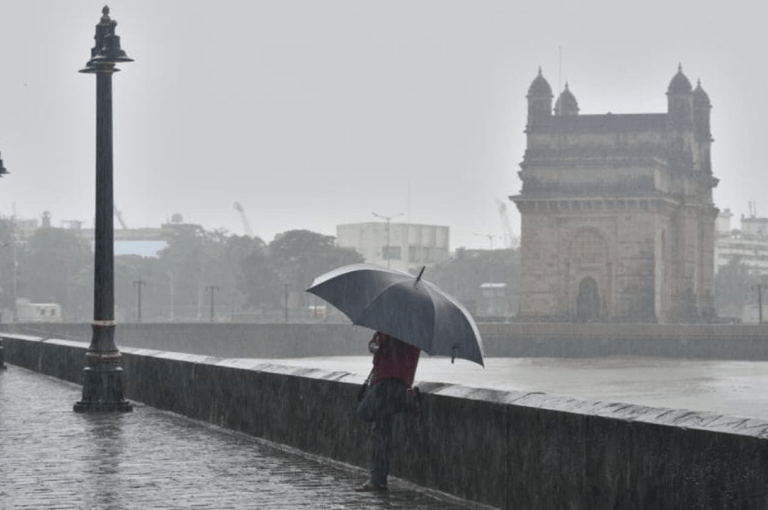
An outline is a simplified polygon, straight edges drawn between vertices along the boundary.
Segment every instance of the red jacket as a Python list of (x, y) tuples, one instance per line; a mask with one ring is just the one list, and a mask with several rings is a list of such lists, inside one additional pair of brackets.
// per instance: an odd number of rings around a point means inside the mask
[(409, 388), (413, 383), (420, 353), (419, 349), (386, 334), (377, 331), (370, 342), (378, 342), (379, 346), (373, 357), (373, 375), (370, 384), (372, 385), (383, 379), (394, 378), (402, 380)]

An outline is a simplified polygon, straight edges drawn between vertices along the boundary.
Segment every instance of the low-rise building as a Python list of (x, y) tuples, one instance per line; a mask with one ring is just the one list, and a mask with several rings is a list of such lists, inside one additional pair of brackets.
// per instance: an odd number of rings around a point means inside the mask
[(741, 229), (732, 228), (730, 220), (734, 216), (728, 208), (719, 214), (717, 222), (717, 237), (715, 245), (715, 271), (722, 267), (728, 265), (735, 257), (748, 268), (752, 274), (768, 274), (768, 218), (761, 218), (754, 216), (749, 217), (741, 216)]
[(444, 226), (403, 223), (379, 222), (360, 223), (337, 225), (337, 243), (339, 247), (353, 248), (365, 258), (366, 262), (403, 271), (415, 271), (424, 266), (428, 267), (449, 259), (449, 227)]
[(27, 299), (23, 298), (16, 299), (16, 309), (17, 321), (25, 323), (38, 322), (63, 322), (61, 305), (55, 303), (34, 303)]

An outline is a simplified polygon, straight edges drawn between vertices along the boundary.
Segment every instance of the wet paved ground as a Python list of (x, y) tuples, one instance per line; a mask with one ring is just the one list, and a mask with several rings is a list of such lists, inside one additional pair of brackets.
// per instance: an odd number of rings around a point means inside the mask
[[(559, 358), (487, 358), (485, 368), (473, 363), (457, 359), (453, 365), (449, 359), (424, 357), (420, 360), (416, 375), (416, 385), (420, 381), (442, 382), (509, 391), (537, 392), (583, 399), (702, 411), (768, 420), (768, 362), (701, 360), (635, 357), (614, 357), (575, 359)], [(371, 357), (328, 357), (276, 360), (269, 362), (297, 366), (305, 366), (366, 375), (371, 367)]]
[(7, 369), (0, 372), (0, 508), (115, 509), (225, 509), (315, 508), (320, 509), (402, 508), (425, 509), (487, 508), (424, 489), (396, 479), (391, 480), (388, 494), (357, 494), (352, 489), (367, 478), (364, 470), (325, 459), (138, 404), (130, 414), (74, 414), (71, 406), (81, 398), (81, 387), (7, 364)]

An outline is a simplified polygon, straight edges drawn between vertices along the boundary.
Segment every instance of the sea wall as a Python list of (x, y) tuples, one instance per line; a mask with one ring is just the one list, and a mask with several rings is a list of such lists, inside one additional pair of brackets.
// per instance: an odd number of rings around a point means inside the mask
[[(396, 422), (392, 474), (418, 484), (498, 507), (514, 509), (716, 508), (721, 509), (768, 509), (768, 422), (686, 411), (570, 399), (545, 395), (473, 389), (454, 385), (421, 383), (424, 404), (421, 414), (403, 416)], [(123, 348), (124, 388), (126, 398), (359, 466), (365, 466), (368, 428), (353, 417), (353, 408), (362, 377), (345, 373), (295, 368), (242, 359), (228, 359), (127, 347)], [(4, 334), (6, 362), (79, 383), (87, 343)]]
[[(630, 355), (660, 357), (748, 360), (768, 360), (768, 325), (682, 324), (547, 324), (525, 323), (479, 323), (487, 357), (592, 357)], [(119, 346), (143, 348), (224, 357), (271, 358), (353, 355), (366, 355), (366, 340), (372, 335), (370, 330), (349, 324), (249, 324), (227, 323), (125, 323), (116, 328), (116, 341)], [(91, 342), (91, 325), (84, 323), (38, 323), (34, 324), (1, 324), (0, 331)]]

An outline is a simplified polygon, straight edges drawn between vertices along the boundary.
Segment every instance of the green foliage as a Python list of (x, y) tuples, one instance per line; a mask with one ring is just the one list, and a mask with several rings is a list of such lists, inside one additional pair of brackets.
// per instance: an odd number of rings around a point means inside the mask
[(514, 315), (518, 307), (520, 274), (520, 255), (519, 250), (508, 249), (498, 250), (467, 250), (460, 247), (453, 258), (430, 269), (425, 272), (424, 278), (433, 283), (462, 302), (471, 312), (482, 315), (485, 307), (480, 287), (483, 283), (503, 283), (507, 285), (504, 299), (508, 314)]
[(734, 256), (729, 261), (727, 265), (720, 267), (715, 276), (715, 305), (718, 316), (740, 318), (742, 317), (743, 309), (746, 304), (757, 302), (756, 293), (756, 284), (765, 283), (765, 279), (762, 275), (752, 274), (749, 269), (738, 256)]
[(86, 285), (82, 278), (83, 269), (92, 261), (92, 255), (89, 247), (78, 237), (68, 230), (56, 228), (40, 228), (23, 244), (19, 243), (17, 250), (18, 269), (17, 276), (17, 296), (27, 298), (34, 302), (53, 302), (61, 304), (65, 318), (72, 315), (75, 305), (75, 296), (81, 296), (83, 289), (79, 286)]
[[(160, 260), (154, 257), (143, 257), (139, 255), (122, 255), (115, 258), (115, 315), (118, 321), (136, 321), (138, 317), (138, 287), (141, 286), (142, 298), (142, 321), (159, 320), (163, 319), (167, 313), (167, 305), (160, 297), (163, 293), (160, 289), (166, 288), (162, 284), (166, 279), (164, 268)], [(160, 284), (160, 288), (156, 287)]]
[[(198, 227), (183, 225), (174, 232), (165, 248), (155, 257), (124, 255), (115, 257), (115, 318), (119, 321), (136, 321), (138, 314), (138, 291), (141, 287), (141, 314), (143, 322), (209, 320), (212, 287), (215, 299), (215, 317), (227, 316), (237, 321), (239, 314), (254, 311), (272, 313), (282, 317), (287, 283), (295, 307), (304, 307), (310, 297), (304, 292), (315, 277), (336, 267), (364, 261), (355, 250), (335, 247), (335, 237), (304, 230), (292, 230), (278, 236), (269, 246), (259, 237), (231, 236), (222, 230), (208, 231)], [(65, 320), (87, 321), (93, 318), (93, 251), (74, 232), (64, 229), (40, 228), (25, 242), (17, 242), (18, 258), (18, 296), (37, 302), (55, 302), (61, 304)], [(13, 246), (10, 223), (0, 220), (0, 250), (7, 250), (0, 259), (0, 306), (12, 307)]]
[(276, 310), (280, 308), (283, 294), (283, 283), (278, 273), (271, 263), (266, 246), (262, 246), (241, 259), (238, 283), (238, 290), (245, 295), (245, 308), (252, 310)]
[(241, 314), (259, 313), (266, 318), (270, 312), (281, 317), (285, 303), (285, 283), (295, 298), (294, 306), (303, 306), (304, 291), (315, 277), (338, 266), (362, 261), (362, 257), (353, 250), (336, 248), (334, 237), (303, 230), (293, 230), (280, 235), (268, 246), (259, 237), (229, 236), (223, 231), (207, 231), (198, 228), (177, 230), (157, 259), (135, 257), (119, 257), (116, 266), (116, 307), (124, 320), (136, 320), (138, 304), (138, 290), (134, 281), (141, 279), (148, 284), (142, 288), (142, 321), (186, 321), (207, 320), (210, 316), (211, 286), (213, 288), (216, 317), (227, 316), (236, 321)]
[(11, 223), (7, 220), (0, 219), (0, 307), (11, 310), (13, 303), (14, 255), (14, 250), (13, 239), (11, 235)]
[[(224, 230), (206, 231), (200, 228), (191, 229), (187, 228), (176, 232), (160, 255), (158, 266), (146, 268), (147, 294), (149, 299), (156, 298), (155, 315), (147, 315), (142, 306), (142, 318), (148, 320), (203, 320), (210, 317), (210, 302), (213, 293), (215, 315), (233, 316), (249, 306), (250, 302), (241, 289), (245, 277), (242, 266), (244, 260), (263, 252), (265, 244), (259, 237), (227, 236)], [(160, 288), (149, 289), (153, 282)]]
[(314, 278), (337, 267), (349, 264), (363, 262), (363, 257), (353, 249), (345, 248), (339, 248), (335, 246), (335, 237), (316, 233), (306, 230), (292, 230), (277, 236), (269, 246), (269, 256), (272, 266), (284, 282), (289, 284), (293, 289), (305, 290), (310, 286)]
[(12, 226), (9, 220), (0, 219), (0, 307), (8, 309), (12, 309), (14, 296), (13, 295), (14, 267), (16, 257), (14, 255), (15, 248), (13, 243), (11, 230)]

